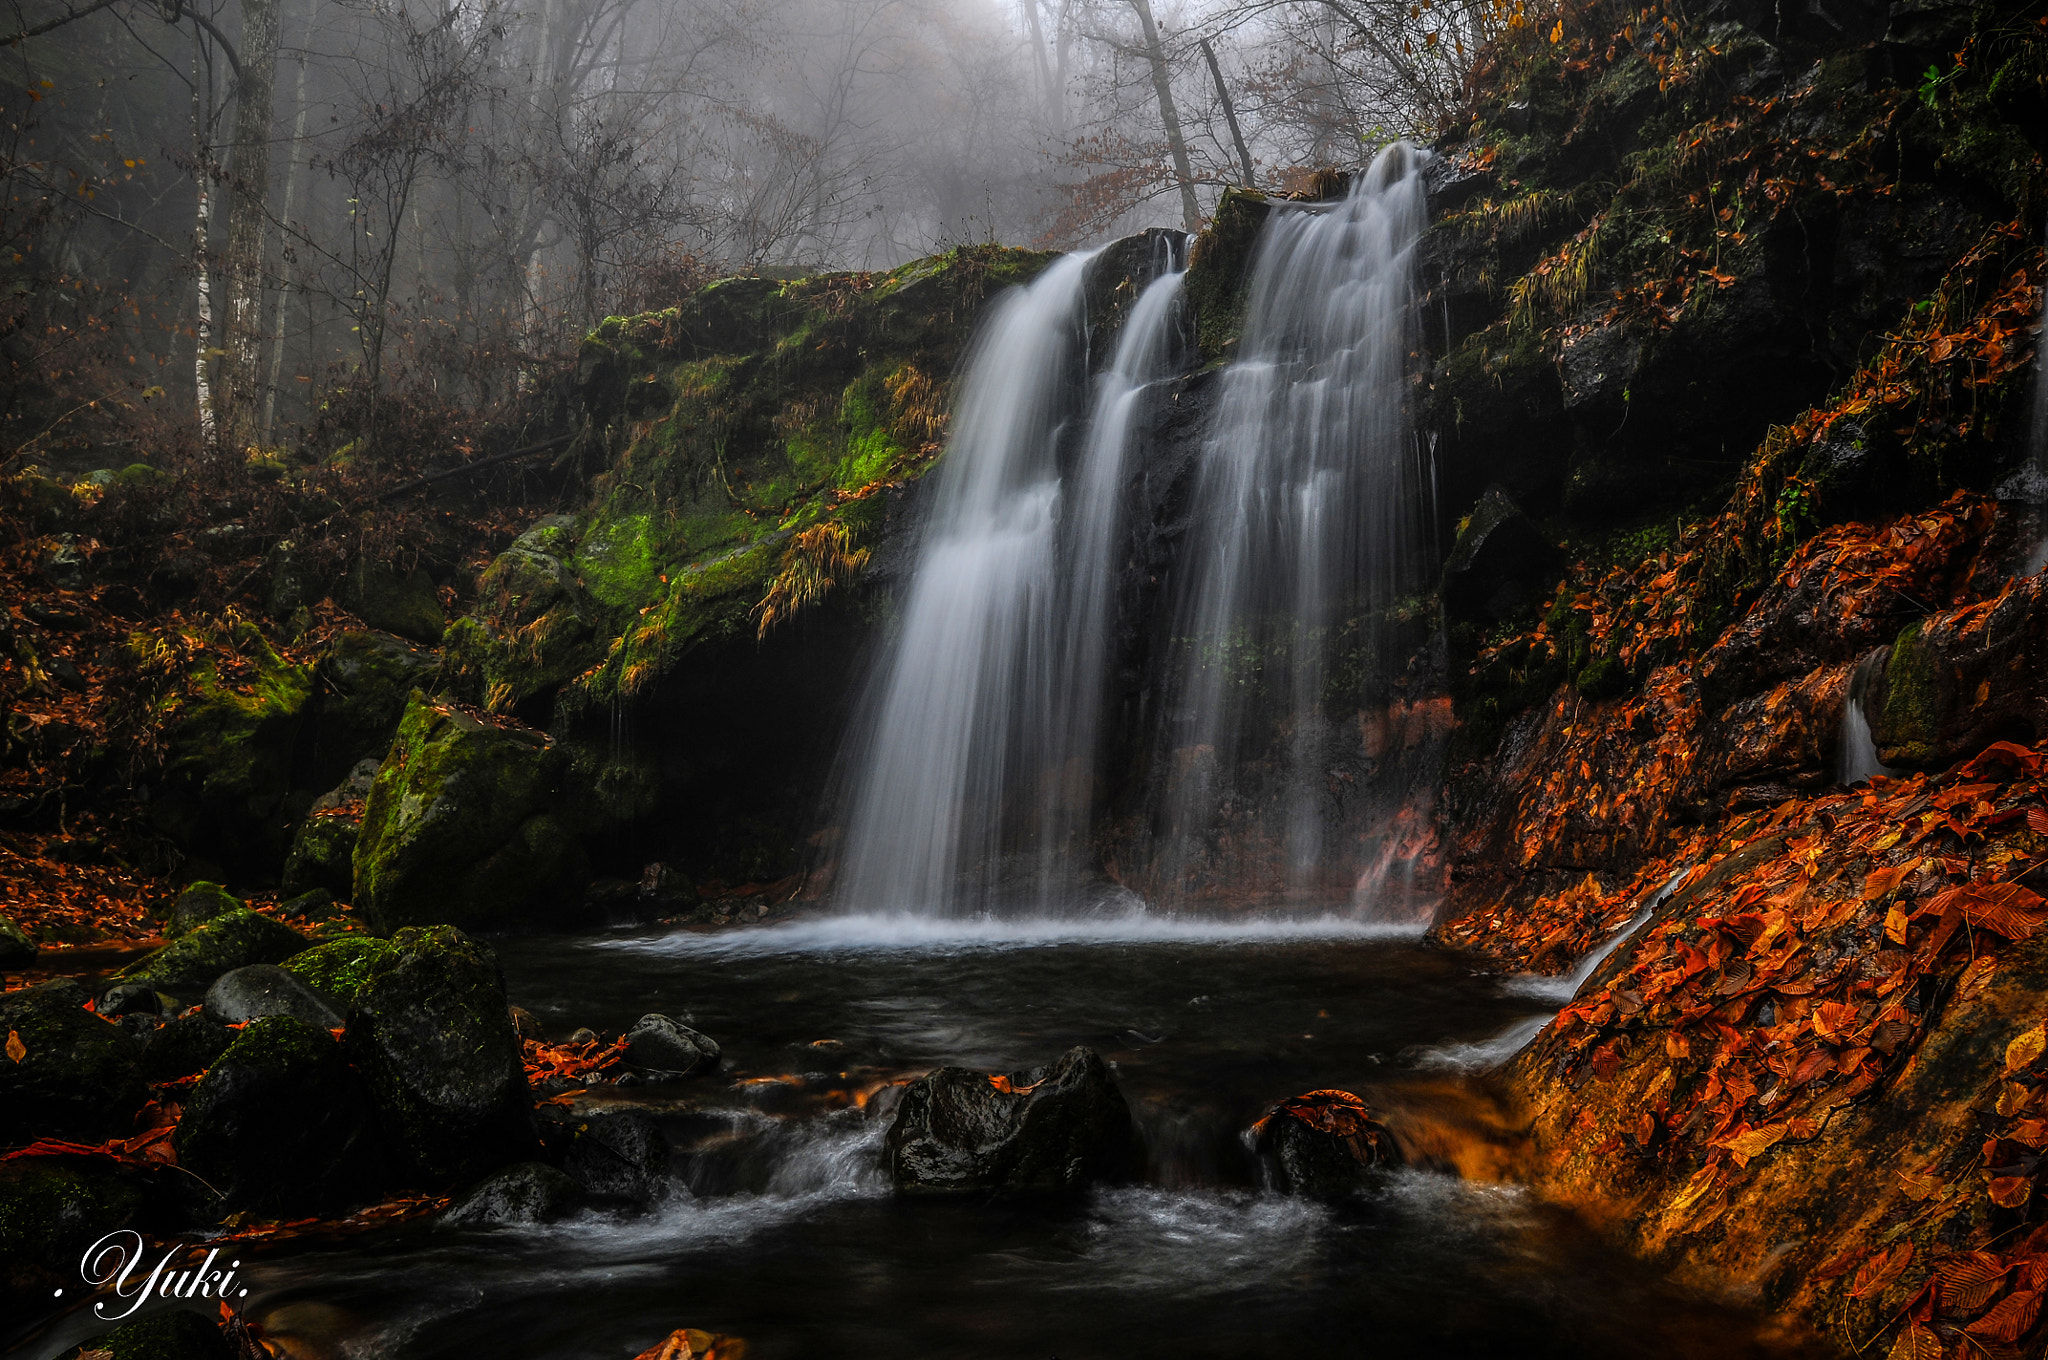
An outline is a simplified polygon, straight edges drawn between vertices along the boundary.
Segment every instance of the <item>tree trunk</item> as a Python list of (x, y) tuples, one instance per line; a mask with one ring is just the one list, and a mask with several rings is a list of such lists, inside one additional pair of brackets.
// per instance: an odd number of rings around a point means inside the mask
[(1056, 81), (1045, 41), (1039, 8), (1040, 0), (1024, 0), (1042, 92), (1053, 130), (1061, 135), (1066, 131), (1064, 88)]
[(263, 272), (275, 69), (279, 34), (279, 0), (244, 0), (232, 165), (233, 185), (225, 263), (227, 290), (224, 345), (226, 355), (220, 399), (225, 436), (239, 446), (256, 438), (262, 328)]
[(1155, 89), (1179, 183), (1184, 216), (1184, 228), (1191, 235), (1201, 230), (1201, 218), (1193, 188), (1192, 173), (1180, 122), (1172, 97), (1163, 50), (1148, 0), (1129, 0), (1140, 20)]
[(1242, 183), (1245, 188), (1256, 188), (1256, 183), (1253, 162), (1243, 137), (1232, 100), (1211, 44), (1205, 37), (1199, 44), (1211, 73), (1242, 168)]
[(192, 128), (196, 155), (195, 176), (196, 209), (192, 259), (196, 277), (195, 348), (195, 401), (202, 442), (210, 450), (215, 441), (216, 432), (209, 369), (213, 339), (209, 245), (211, 150), (209, 143), (201, 55), (205, 35), (195, 28), (192, 89)]
[[(264, 399), (260, 428), (261, 438), (268, 442), (274, 424), (277, 393), (284, 359), (287, 307), (294, 280), (293, 255), (287, 250), (280, 264), (280, 283), (275, 309), (270, 361), (264, 388)], [(303, 51), (299, 58), (294, 90), (295, 117), (280, 219), (288, 225), (295, 206), (303, 159), (302, 152), (307, 114), (305, 93), (308, 63)], [(312, 35), (309, 21), (308, 43)]]

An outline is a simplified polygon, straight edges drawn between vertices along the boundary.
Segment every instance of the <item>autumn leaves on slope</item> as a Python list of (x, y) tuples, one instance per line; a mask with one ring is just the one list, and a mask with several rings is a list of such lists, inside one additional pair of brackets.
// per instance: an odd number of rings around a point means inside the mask
[[(1547, 1187), (1615, 1223), (1648, 1254), (1697, 1278), (1751, 1284), (1770, 1307), (1798, 1313), (1852, 1350), (1894, 1330), (1894, 1355), (2008, 1355), (2036, 1324), (2048, 1271), (2048, 1219), (2038, 1194), (2048, 1136), (2048, 903), (2026, 881), (2048, 858), (2048, 755), (2000, 742), (1959, 768), (1791, 801), (1745, 820), (1686, 874), (1661, 912), (1510, 1068), (1531, 1104)], [(1667, 860), (1594, 906), (1607, 922), (1623, 922), (1674, 873)]]

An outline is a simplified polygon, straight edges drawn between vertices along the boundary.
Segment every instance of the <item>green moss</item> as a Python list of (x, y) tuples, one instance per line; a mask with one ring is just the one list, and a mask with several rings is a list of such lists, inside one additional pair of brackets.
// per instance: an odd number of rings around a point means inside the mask
[(1922, 765), (1930, 763), (1939, 749), (1944, 684), (1939, 662), (1932, 648), (1920, 642), (1921, 626), (1917, 621), (1903, 630), (1892, 646), (1885, 669), (1883, 705), (1873, 732), (1887, 764)]
[(289, 958), (281, 966), (311, 987), (331, 995), (345, 1005), (352, 1004), (374, 965), (390, 950), (389, 942), (374, 937), (355, 935), (322, 943)]
[(1205, 362), (1213, 362), (1232, 350), (1242, 329), (1245, 292), (1249, 282), (1251, 260), (1261, 228), (1270, 210), (1263, 195), (1250, 190), (1227, 190), (1208, 229), (1199, 236), (1191, 248), (1183, 295), (1195, 312), (1200, 353)]
[(48, 1159), (32, 1158), (9, 1163), (0, 1175), (0, 1259), (29, 1263), (74, 1265), (78, 1251), (100, 1236), (129, 1224), (142, 1209), (142, 1195), (137, 1187), (110, 1174), (54, 1163)]

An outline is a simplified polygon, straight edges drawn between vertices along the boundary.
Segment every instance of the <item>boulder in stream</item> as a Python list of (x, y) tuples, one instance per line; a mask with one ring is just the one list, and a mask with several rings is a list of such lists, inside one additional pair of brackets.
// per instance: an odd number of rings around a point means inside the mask
[(537, 1225), (555, 1222), (581, 1209), (589, 1201), (584, 1187), (567, 1173), (540, 1162), (526, 1161), (504, 1168), (479, 1183), (443, 1214), (439, 1222), (451, 1226)]
[(624, 1036), (627, 1047), (626, 1061), (644, 1081), (655, 1082), (678, 1080), (716, 1070), (722, 1061), (721, 1049), (716, 1042), (672, 1017), (658, 1013), (645, 1014)]
[(1105, 1063), (1094, 1051), (1077, 1045), (1048, 1066), (1010, 1074), (988, 1074), (957, 1067), (940, 1067), (908, 1087), (886, 1139), (886, 1162), (898, 1191), (911, 1194), (1035, 1194), (1070, 1191), (1119, 1171), (1133, 1143), (1130, 1112)]
[(148, 1094), (137, 1064), (137, 1046), (123, 1029), (85, 1009), (90, 995), (74, 981), (62, 978), (0, 996), (0, 1039), (18, 1047), (21, 1056), (0, 1058), (0, 1147), (12, 1147), (45, 1137), (92, 1143), (132, 1133), (133, 1118)]
[(563, 1170), (596, 1199), (641, 1206), (659, 1197), (668, 1181), (669, 1143), (654, 1118), (642, 1110), (614, 1108), (587, 1111), (568, 1123), (566, 1139), (558, 1153)]
[(537, 1151), (530, 1089), (495, 955), (450, 925), (399, 930), (386, 952), (371, 962), (357, 991), (347, 1027), (347, 1052), (366, 1082), (400, 1169), (418, 1185), (441, 1186), (474, 1178)]
[(1278, 1188), (1287, 1193), (1319, 1198), (1341, 1196), (1368, 1185), (1374, 1174), (1401, 1165), (1404, 1159), (1392, 1135), (1359, 1097), (1339, 1089), (1315, 1090), (1279, 1103), (1254, 1126), (1255, 1149)]
[(381, 1182), (383, 1158), (369, 1104), (340, 1044), (331, 1035), (288, 1015), (273, 1015), (248, 1024), (206, 1072), (190, 1096), (174, 1140), (180, 1162), (220, 1192), (227, 1207), (287, 1216), (341, 1207), (368, 1197)]

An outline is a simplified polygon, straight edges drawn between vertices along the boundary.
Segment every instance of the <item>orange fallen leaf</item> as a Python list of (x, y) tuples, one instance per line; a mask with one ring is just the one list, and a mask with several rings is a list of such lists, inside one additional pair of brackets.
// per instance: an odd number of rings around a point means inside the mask
[(2048, 1022), (2041, 1022), (2022, 1032), (2009, 1042), (2005, 1050), (2005, 1074), (2010, 1076), (2032, 1066), (2048, 1048)]
[(10, 1030), (5, 1047), (6, 1054), (12, 1062), (18, 1064), (25, 1060), (27, 1050), (17, 1031)]
[(2041, 1310), (2041, 1293), (2034, 1290), (2019, 1290), (2007, 1296), (1982, 1317), (1966, 1326), (1964, 1330), (1972, 1335), (2010, 1343), (2015, 1342), (2036, 1324)]
[(1910, 1262), (1914, 1252), (1913, 1243), (1899, 1243), (1888, 1253), (1872, 1255), (1858, 1270), (1851, 1284), (1850, 1297), (1861, 1300), (1881, 1294), (1897, 1280)]

